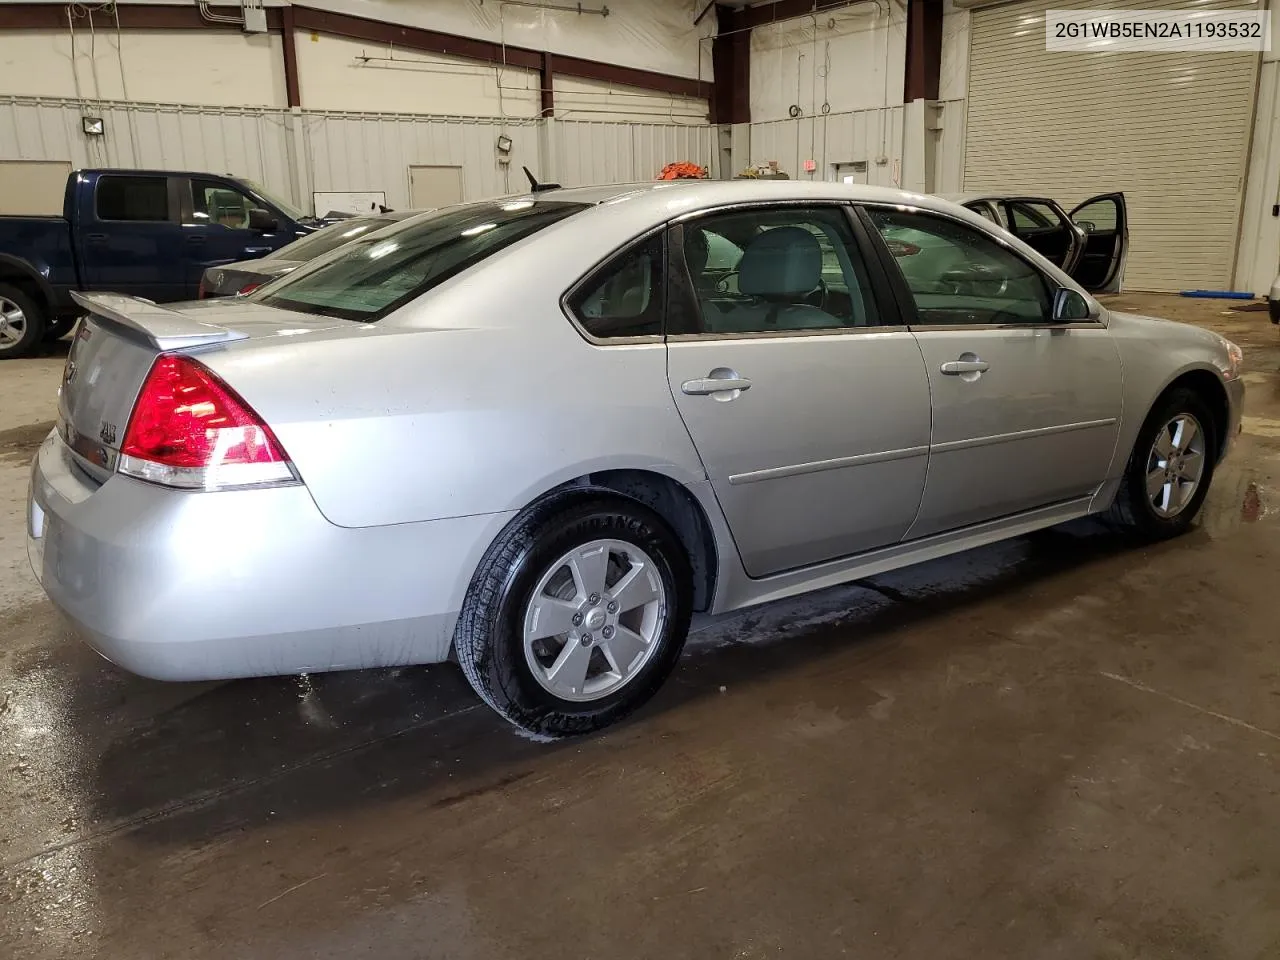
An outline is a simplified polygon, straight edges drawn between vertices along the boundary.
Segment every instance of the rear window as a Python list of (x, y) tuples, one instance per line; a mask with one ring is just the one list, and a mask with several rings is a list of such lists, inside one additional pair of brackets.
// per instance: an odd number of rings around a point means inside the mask
[(283, 247), (272, 255), (273, 258), (298, 261), (308, 261), (371, 232), (398, 222), (400, 218), (356, 218), (331, 225)]
[(248, 298), (281, 309), (368, 322), (377, 320), (412, 299), (505, 248), (586, 208), (584, 204), (528, 200), (467, 205), (407, 219), (401, 225), (352, 242), (325, 258), (284, 277)]
[(96, 214), (98, 219), (104, 221), (165, 221), (170, 219), (167, 177), (158, 176), (100, 175), (96, 189)]

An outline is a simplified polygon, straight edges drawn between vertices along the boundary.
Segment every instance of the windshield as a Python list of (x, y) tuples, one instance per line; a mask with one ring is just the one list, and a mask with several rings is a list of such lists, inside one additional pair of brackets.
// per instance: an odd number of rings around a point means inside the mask
[(239, 178), (239, 182), (247, 186), (266, 200), (291, 219), (297, 221), (311, 220), (315, 218), (299, 209), (289, 202), (281, 199), (280, 197), (254, 181), (244, 178)]
[(302, 261), (310, 260), (372, 231), (380, 229), (398, 222), (398, 218), (352, 218), (326, 227), (281, 248), (271, 255), (271, 259)]
[(563, 202), (525, 200), (465, 205), (406, 219), (401, 224), (354, 241), (250, 295), (249, 299), (287, 310), (368, 322), (376, 320), (412, 299), (505, 248), (584, 209), (587, 205)]

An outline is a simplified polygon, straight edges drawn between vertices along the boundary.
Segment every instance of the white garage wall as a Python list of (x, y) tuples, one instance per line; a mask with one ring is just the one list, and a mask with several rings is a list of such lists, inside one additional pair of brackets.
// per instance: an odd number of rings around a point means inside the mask
[(950, 0), (946, 0), (944, 7), (942, 47), (940, 68), (939, 99), (945, 101), (965, 98), (967, 94), (970, 45), (970, 12), (966, 9), (955, 9)]
[(832, 114), (902, 104), (903, 94), (906, 16), (905, 9), (897, 0), (870, 0), (844, 7), (757, 28), (751, 34), (751, 82), (750, 105), (753, 122), (765, 122), (789, 118), (792, 107), (799, 107), (804, 117), (821, 116), (824, 102)]
[[(276, 191), (288, 195), (292, 184), (287, 111), (222, 108), (186, 108), (176, 105), (104, 103), (86, 104), (73, 100), (0, 97), (0, 143), (3, 147), (3, 159), (65, 161), (76, 167), (158, 168), (230, 173), (250, 178)], [(107, 133), (102, 137), (85, 137), (81, 125), (82, 115), (90, 112), (104, 119)]]
[[(73, 29), (0, 32), (0, 93), (36, 96), (242, 106), (287, 106), (279, 35), (247, 35), (232, 30), (116, 31), (113, 17), (100, 10), (75, 18)], [(612, 0), (607, 17), (524, 7), (493, 0), (439, 0), (411, 4), (378, 0), (308, 0), (307, 6), (576, 57), (693, 78), (711, 79), (711, 44), (702, 41), (716, 32), (714, 12), (695, 28), (692, 23), (704, 4), (692, 0)], [(534, 117), (541, 107), (536, 73), (298, 30), (295, 37), (302, 101), (308, 109), (422, 113), (432, 115)], [(644, 121), (705, 116), (705, 102), (659, 97), (648, 103), (634, 91), (565, 78), (556, 82), (567, 98), (563, 110), (588, 119), (585, 110), (615, 108)], [(589, 0), (584, 7), (605, 7), (605, 0)], [(356, 58), (362, 54), (375, 58), (362, 65)]]
[[(85, 103), (73, 99), (0, 97), (0, 159), (66, 161), (77, 167), (134, 167), (222, 172), (249, 177), (307, 207), (313, 191), (385, 191), (390, 207), (407, 207), (409, 165), (460, 166), (467, 201), (526, 190), (528, 183), (520, 168), (526, 164), (541, 180), (555, 180), (567, 186), (652, 180), (668, 161), (691, 160), (716, 172), (715, 128), (706, 125), (609, 123), (566, 120), (511, 120), (295, 110), (214, 108), (161, 104)], [(101, 138), (85, 137), (80, 128), (84, 113), (102, 116), (108, 132)], [(500, 164), (496, 141), (501, 133), (513, 141), (509, 165)]]
[(440, 56), (321, 34), (298, 31), (295, 37), (301, 103), (314, 110), (368, 111), (438, 115), (534, 118), (540, 109), (538, 73), (522, 69), (497, 67), (460, 58)]
[(5, 94), (148, 102), (197, 103), (224, 106), (284, 106), (286, 102), (281, 38), (276, 34), (249, 36), (223, 31), (125, 31), (117, 36), (113, 21), (99, 13), (92, 35), (82, 18), (72, 30), (0, 32), (0, 90)]
[(692, 23), (705, 6), (705, 0), (583, 0), (583, 7), (610, 9), (607, 17), (564, 11), (551, 11), (504, 4), (497, 0), (432, 0), (410, 4), (401, 0), (306, 0), (306, 6), (534, 49), (688, 77), (710, 79), (712, 75), (710, 44), (700, 44), (699, 39), (716, 34), (716, 16), (711, 10), (696, 28)]
[(557, 75), (553, 79), (556, 117), (577, 120), (629, 121), (655, 123), (706, 123), (709, 113), (708, 101), (704, 99), (667, 95), (632, 87)]
[[(400, 210), (409, 206), (408, 167), (412, 165), (461, 166), (464, 200), (477, 200), (526, 190), (528, 183), (520, 168), (524, 164), (539, 175), (539, 122), (530, 120), (506, 123), (414, 116), (356, 115), (302, 111), (304, 173), (309, 179), (304, 196), (314, 191), (385, 191), (388, 205)], [(511, 138), (513, 144), (509, 166), (499, 164), (495, 141), (502, 132)]]
[(937, 105), (937, 130), (933, 131), (934, 147), (932, 181), (929, 185), (930, 192), (942, 194), (963, 192), (966, 104), (964, 99), (940, 100)]
[(593, 122), (558, 120), (550, 124), (552, 178), (566, 185), (590, 185), (654, 180), (668, 162), (690, 161), (707, 168), (713, 177), (718, 174), (715, 147), (716, 128), (708, 126)]
[[(751, 163), (778, 162), (781, 170), (796, 180), (835, 180), (835, 164), (867, 161), (868, 183), (894, 187), (902, 182), (904, 106), (889, 107), (751, 124), (748, 149)], [(808, 159), (815, 160), (816, 168), (812, 174), (803, 172), (803, 162)], [(737, 155), (742, 147), (735, 143), (735, 167), (745, 166)]]

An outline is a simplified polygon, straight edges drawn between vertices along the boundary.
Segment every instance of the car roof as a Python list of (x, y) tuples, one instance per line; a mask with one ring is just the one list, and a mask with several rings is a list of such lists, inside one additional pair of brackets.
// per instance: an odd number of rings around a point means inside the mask
[(886, 187), (814, 181), (741, 179), (728, 181), (714, 180), (680, 180), (551, 189), (507, 198), (504, 202), (518, 202), (522, 200), (552, 200), (596, 205), (619, 203), (668, 211), (672, 205), (687, 206), (691, 209), (740, 202), (779, 200), (811, 200), (854, 201), (901, 204), (924, 208), (947, 209), (951, 203), (938, 197)]
[(957, 204), (965, 204), (980, 200), (1000, 200), (1009, 199), (1032, 200), (1045, 200), (1050, 199), (1043, 195), (1025, 191), (1008, 191), (990, 190), (981, 192), (945, 193), (936, 195), (941, 198)]

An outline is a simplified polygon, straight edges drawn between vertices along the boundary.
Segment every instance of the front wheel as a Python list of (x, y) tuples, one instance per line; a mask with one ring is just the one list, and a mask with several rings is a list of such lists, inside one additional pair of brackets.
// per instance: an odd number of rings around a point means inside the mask
[(670, 674), (682, 650), (691, 617), (692, 577), (689, 561), (674, 533), (658, 515), (639, 503), (602, 493), (583, 500), (549, 500), (513, 522), (488, 551), (469, 590), (456, 633), (456, 655), (468, 679), (481, 698), (513, 724), (538, 735), (554, 737), (588, 733), (618, 721), (647, 701)]
[(44, 335), (45, 326), (43, 313), (38, 304), (23, 290), (7, 284), (0, 284), (0, 360), (20, 358), (27, 355), (39, 345)]
[(1212, 412), (1198, 393), (1185, 387), (1171, 391), (1156, 404), (1138, 435), (1112, 514), (1123, 526), (1149, 539), (1163, 539), (1179, 535), (1191, 526), (1207, 494), (1214, 470), (1218, 448), (1217, 427)]

